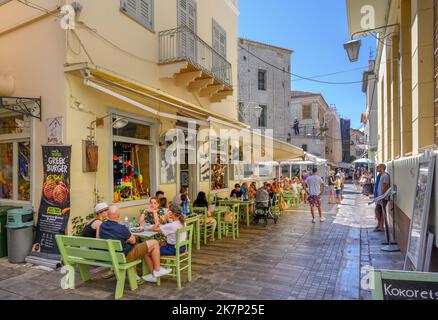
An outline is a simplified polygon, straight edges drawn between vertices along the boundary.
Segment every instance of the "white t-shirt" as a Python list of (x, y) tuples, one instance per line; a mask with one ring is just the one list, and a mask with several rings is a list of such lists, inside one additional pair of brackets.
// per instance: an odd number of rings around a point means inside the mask
[(321, 193), (321, 185), (324, 184), (322, 178), (316, 175), (311, 175), (313, 176), (308, 177), (306, 181), (309, 191), (309, 194), (312, 196), (319, 196)]
[[(175, 222), (163, 225), (160, 226), (160, 229), (163, 234), (167, 237), (167, 243), (171, 245), (176, 245), (176, 236), (177, 230), (182, 228), (184, 227), (180, 221), (175, 221)], [(184, 242), (187, 238), (187, 233), (185, 232), (181, 234), (180, 241)]]

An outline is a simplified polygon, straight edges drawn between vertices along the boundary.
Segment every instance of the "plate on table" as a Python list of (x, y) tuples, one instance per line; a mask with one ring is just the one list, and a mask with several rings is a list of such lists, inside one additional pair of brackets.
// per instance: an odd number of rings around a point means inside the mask
[(136, 228), (132, 228), (130, 229), (131, 233), (141, 233), (145, 231), (146, 230), (142, 227), (134, 227)]

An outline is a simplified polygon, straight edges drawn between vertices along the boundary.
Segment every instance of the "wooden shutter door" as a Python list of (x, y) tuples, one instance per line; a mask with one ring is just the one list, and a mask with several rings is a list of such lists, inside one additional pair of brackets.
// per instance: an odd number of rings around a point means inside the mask
[(196, 3), (192, 0), (178, 0), (178, 26), (186, 26), (189, 30), (184, 29), (179, 33), (180, 41), (179, 39), (180, 47), (180, 56), (187, 58), (196, 64), (196, 28), (197, 22), (196, 17), (197, 15), (196, 10)]

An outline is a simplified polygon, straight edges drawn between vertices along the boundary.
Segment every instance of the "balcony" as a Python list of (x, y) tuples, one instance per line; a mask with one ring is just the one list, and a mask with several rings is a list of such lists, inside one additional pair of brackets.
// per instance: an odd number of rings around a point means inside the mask
[(182, 26), (177, 28), (159, 32), (159, 54), (160, 78), (173, 78), (178, 86), (186, 86), (190, 92), (196, 92), (202, 97), (208, 98), (213, 102), (220, 102), (228, 96), (233, 94), (232, 77), (232, 67), (230, 63), (205, 42), (187, 26)]
[(294, 127), (293, 130), (292, 139), (294, 136), (297, 137), (307, 138), (309, 139), (324, 140), (325, 136), (325, 132), (328, 130), (324, 127), (310, 126), (299, 126), (299, 132), (295, 132), (295, 131)]

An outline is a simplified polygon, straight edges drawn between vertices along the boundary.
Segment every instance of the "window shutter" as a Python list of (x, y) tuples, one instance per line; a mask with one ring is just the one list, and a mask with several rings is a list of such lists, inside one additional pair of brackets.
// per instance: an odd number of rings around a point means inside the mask
[(152, 31), (154, 26), (153, 21), (154, 21), (153, 16), (153, 4), (154, 0), (121, 0), (121, 9), (124, 13), (144, 26)]

